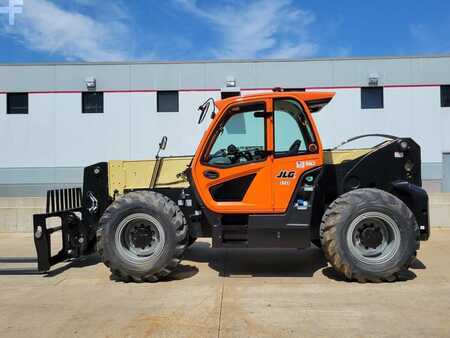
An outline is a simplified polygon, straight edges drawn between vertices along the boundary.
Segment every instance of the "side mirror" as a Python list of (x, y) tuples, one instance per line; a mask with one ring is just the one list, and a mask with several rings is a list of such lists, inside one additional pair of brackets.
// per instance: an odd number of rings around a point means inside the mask
[(198, 120), (198, 124), (201, 124), (205, 118), (208, 112), (209, 113), (211, 110), (211, 119), (214, 119), (215, 115), (215, 103), (213, 98), (210, 98), (198, 108), (198, 111), (200, 111), (200, 115)]
[(159, 157), (160, 152), (161, 150), (165, 150), (167, 143), (167, 136), (163, 136), (159, 144), (159, 148), (157, 153), (156, 155), (156, 159), (160, 158)]
[(160, 143), (159, 144), (159, 148), (160, 150), (164, 150), (166, 149), (167, 141), (167, 136), (163, 136)]

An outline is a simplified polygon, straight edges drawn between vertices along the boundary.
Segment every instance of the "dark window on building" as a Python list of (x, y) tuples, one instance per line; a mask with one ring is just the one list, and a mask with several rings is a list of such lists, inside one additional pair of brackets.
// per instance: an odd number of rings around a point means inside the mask
[(7, 96), (7, 114), (28, 114), (28, 93), (8, 93)]
[(158, 91), (157, 94), (157, 112), (179, 112), (179, 92), (177, 91)]
[(443, 85), (440, 87), (441, 95), (441, 107), (450, 107), (450, 85)]
[(222, 91), (221, 94), (221, 99), (226, 99), (232, 97), (240, 96), (241, 95), (240, 91)]
[(365, 88), (361, 88), (361, 108), (364, 109), (377, 109), (384, 108), (384, 102), (383, 87), (363, 87)]
[(96, 114), (103, 113), (104, 111), (104, 101), (103, 92), (85, 92), (83, 93), (82, 94), (82, 113), (85, 114)]

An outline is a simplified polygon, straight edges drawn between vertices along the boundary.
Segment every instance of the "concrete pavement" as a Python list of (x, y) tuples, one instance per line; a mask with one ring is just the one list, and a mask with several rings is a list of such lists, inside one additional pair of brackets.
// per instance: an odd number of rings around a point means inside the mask
[[(344, 337), (450, 337), (450, 266), (447, 261), (450, 254), (450, 230), (434, 230), (430, 241), (423, 243), (415, 268), (403, 275), (403, 281), (383, 284), (361, 284), (342, 281), (326, 263), (320, 249), (313, 248), (305, 251), (287, 250), (225, 250), (211, 249), (208, 240), (199, 240), (186, 254), (186, 259), (169, 281), (151, 284), (124, 283), (110, 279), (110, 273), (95, 256), (79, 261), (57, 265), (49, 275), (14, 276), (0, 275), (0, 337), (319, 337), (323, 336)], [(31, 236), (23, 234), (0, 234), (0, 256), (35, 255)], [(1, 263), (2, 268), (13, 266)]]

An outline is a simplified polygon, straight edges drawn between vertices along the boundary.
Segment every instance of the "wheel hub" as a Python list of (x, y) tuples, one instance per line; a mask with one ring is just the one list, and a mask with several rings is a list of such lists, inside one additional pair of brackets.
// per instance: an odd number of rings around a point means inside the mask
[(369, 225), (361, 230), (360, 233), (361, 244), (365, 247), (374, 249), (378, 247), (382, 244), (383, 239), (383, 235), (380, 229), (381, 228), (376, 227), (372, 224), (369, 224)]
[(150, 246), (151, 246), (155, 238), (155, 232), (151, 230), (151, 228), (146, 226), (143, 224), (138, 224), (130, 233), (131, 238), (131, 242), (136, 248), (145, 249)]

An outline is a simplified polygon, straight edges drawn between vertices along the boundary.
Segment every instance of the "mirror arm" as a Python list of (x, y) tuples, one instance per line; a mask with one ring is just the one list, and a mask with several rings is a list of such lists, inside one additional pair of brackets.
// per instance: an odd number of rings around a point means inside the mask
[(161, 150), (165, 150), (167, 143), (167, 136), (163, 136), (159, 144), (159, 147), (155, 158), (158, 159), (159, 157), (160, 152)]

